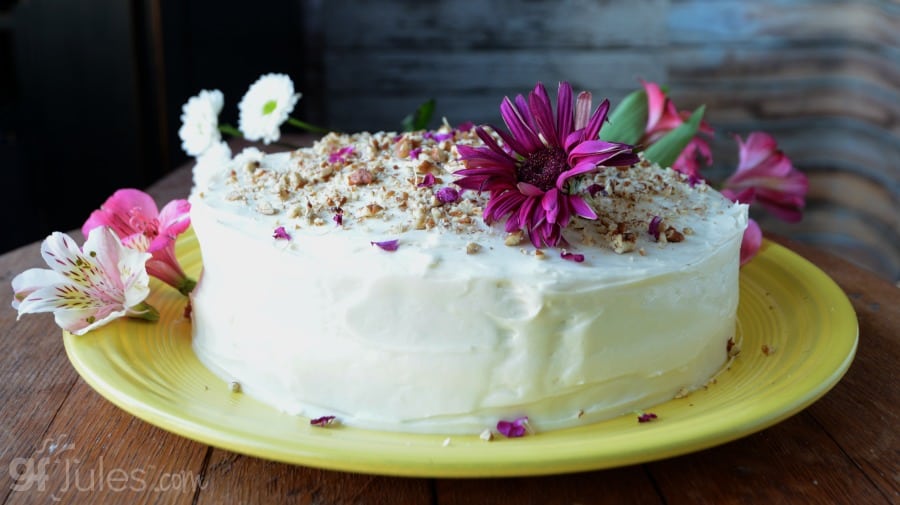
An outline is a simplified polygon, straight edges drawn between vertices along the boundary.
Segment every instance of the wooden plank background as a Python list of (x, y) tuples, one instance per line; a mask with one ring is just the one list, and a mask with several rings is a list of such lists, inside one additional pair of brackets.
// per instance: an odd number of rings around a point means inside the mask
[(788, 225), (759, 214), (763, 228), (823, 247), (896, 282), (900, 281), (900, 46), (900, 3), (889, 0), (630, 0), (496, 1), (462, 0), (358, 2), (306, 0), (304, 7), (310, 57), (308, 73), (300, 78), (311, 119), (345, 130), (398, 129), (400, 119), (427, 98), (437, 98), (437, 112), (452, 121), (499, 122), (499, 99), (529, 90), (537, 80), (553, 86), (560, 79), (616, 102), (646, 79), (668, 84), (679, 107), (687, 110), (706, 103), (709, 120), (718, 132), (713, 144), (716, 163), (707, 175), (714, 181), (723, 179), (737, 164), (737, 148), (731, 134), (762, 130), (772, 133), (797, 166), (809, 175), (811, 184), (805, 221)]

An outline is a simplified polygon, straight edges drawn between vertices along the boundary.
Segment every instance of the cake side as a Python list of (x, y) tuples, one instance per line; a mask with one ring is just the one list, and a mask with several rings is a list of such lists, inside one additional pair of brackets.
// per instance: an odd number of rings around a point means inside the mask
[[(263, 156), (251, 151), (199, 182), (192, 200), (192, 218), (204, 259), (204, 274), (194, 296), (194, 349), (204, 363), (228, 381), (239, 381), (246, 392), (283, 410), (308, 416), (337, 415), (347, 424), (398, 431), (479, 433), (499, 419), (527, 415), (537, 429), (552, 429), (599, 420), (652, 405), (704, 384), (726, 360), (726, 342), (733, 336), (737, 303), (738, 254), (747, 208), (733, 204), (703, 185), (691, 187), (679, 174), (647, 165), (600, 170), (580, 188), (601, 217), (595, 221), (576, 219), (565, 234), (570, 251), (584, 256), (583, 262), (566, 261), (555, 249), (534, 249), (519, 236), (484, 224), (480, 217), (487, 199), (481, 194), (454, 188), (452, 173), (461, 167), (453, 141), (478, 143), (468, 132), (443, 133), (331, 135), (313, 147), (290, 154)], [(371, 243), (397, 238), (398, 250), (387, 253)], [(291, 240), (271, 236), (279, 225)], [(648, 233), (654, 221), (659, 235)]]

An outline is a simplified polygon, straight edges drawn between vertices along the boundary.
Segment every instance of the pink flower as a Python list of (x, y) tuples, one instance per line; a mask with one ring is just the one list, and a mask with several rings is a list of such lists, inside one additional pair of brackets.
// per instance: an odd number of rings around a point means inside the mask
[(82, 231), (86, 237), (90, 231), (100, 226), (109, 226), (121, 237), (124, 245), (135, 250), (150, 252), (153, 256), (147, 263), (147, 270), (149, 274), (176, 288), (185, 295), (191, 292), (196, 282), (183, 272), (175, 256), (175, 241), (178, 235), (185, 231), (190, 225), (190, 204), (185, 200), (180, 199), (171, 201), (159, 212), (155, 203), (151, 197), (142, 191), (134, 189), (122, 189), (115, 192), (99, 209), (94, 211), (82, 227)]
[(757, 202), (778, 217), (788, 222), (798, 222), (802, 217), (802, 210), (805, 205), (805, 198), (808, 188), (808, 181), (805, 175), (794, 168), (789, 158), (779, 149), (775, 140), (768, 134), (761, 132), (752, 132), (744, 143), (739, 136), (735, 136), (740, 148), (739, 155), (739, 164), (736, 172), (725, 181), (722, 193), (731, 200), (749, 204)]
[(743, 265), (750, 261), (757, 253), (761, 245), (763, 236), (760, 228), (756, 221), (752, 219), (750, 219), (743, 235), (740, 251), (740, 264)]
[(12, 307), (18, 311), (19, 316), (28, 313), (53, 312), (57, 325), (76, 335), (80, 335), (120, 317), (126, 316), (154, 320), (158, 319), (158, 312), (144, 301), (149, 293), (149, 277), (144, 265), (152, 255), (125, 247), (109, 227), (98, 227), (91, 231), (82, 249), (66, 234), (55, 232), (45, 239), (41, 246), (41, 254), (50, 269), (32, 268), (18, 275), (12, 281), (14, 296)]
[[(657, 83), (642, 81), (648, 100), (648, 117), (644, 135), (640, 142), (646, 147), (656, 142), (665, 135), (685, 122), (690, 116), (690, 111), (678, 111), (675, 105), (671, 100), (661, 89)], [(705, 166), (712, 163), (712, 156), (710, 147), (706, 139), (698, 135), (691, 140), (671, 168), (694, 179), (700, 179), (701, 160)], [(714, 130), (705, 122), (701, 122), (700, 132), (711, 136)]]
[(525, 230), (535, 247), (554, 246), (563, 241), (562, 230), (574, 215), (596, 220), (597, 214), (580, 196), (571, 193), (570, 182), (576, 177), (596, 170), (599, 165), (616, 166), (631, 165), (639, 160), (629, 145), (599, 140), (598, 134), (609, 108), (609, 102), (605, 99), (591, 115), (591, 93), (581, 92), (573, 103), (572, 87), (566, 82), (560, 82), (558, 90), (556, 115), (544, 85), (538, 83), (526, 99), (519, 94), (513, 103), (507, 96), (501, 104), (501, 114), (510, 133), (493, 128), (503, 141), (503, 147), (481, 126), (475, 131), (487, 147), (457, 146), (466, 168), (455, 173), (461, 177), (455, 183), (463, 189), (490, 192), (490, 199), (482, 214), (487, 224), (506, 219), (505, 231)]

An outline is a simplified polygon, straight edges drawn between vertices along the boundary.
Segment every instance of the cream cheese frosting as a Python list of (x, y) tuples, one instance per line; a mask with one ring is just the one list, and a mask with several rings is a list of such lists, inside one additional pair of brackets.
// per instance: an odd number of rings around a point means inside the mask
[[(453, 172), (462, 168), (454, 145), (481, 142), (471, 133), (445, 128), (437, 132), (330, 134), (310, 148), (272, 155), (246, 150), (219, 170), (195, 174), (191, 219), (201, 248), (204, 270), (193, 296), (193, 348), (202, 362), (225, 380), (240, 382), (243, 391), (281, 410), (312, 418), (333, 414), (344, 424), (379, 430), (477, 434), (501, 421), (526, 416), (536, 431), (565, 428), (644, 409), (701, 386), (727, 361), (726, 344), (734, 334), (738, 295), (739, 247), (748, 216), (746, 206), (732, 203), (702, 183), (691, 187), (678, 173), (645, 163), (625, 168), (601, 168), (579, 187), (601, 218), (591, 221), (578, 218), (564, 231), (567, 252), (584, 256), (582, 263), (563, 259), (560, 249), (535, 249), (522, 235), (484, 224), (481, 215), (488, 195), (455, 188)], [(397, 250), (387, 251), (372, 243), (397, 239)], [(659, 239), (647, 231), (654, 219), (659, 226)], [(290, 239), (272, 236), (280, 226)]]

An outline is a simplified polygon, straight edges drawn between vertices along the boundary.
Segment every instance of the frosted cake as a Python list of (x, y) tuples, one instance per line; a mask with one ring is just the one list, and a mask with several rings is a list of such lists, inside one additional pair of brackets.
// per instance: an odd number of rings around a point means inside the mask
[(576, 187), (599, 216), (597, 220), (576, 219), (562, 232), (566, 243), (557, 248), (535, 248), (521, 232), (507, 233), (500, 224), (486, 225), (482, 217), (488, 194), (456, 188), (454, 172), (463, 168), (456, 145), (480, 145), (475, 132), (444, 129), (436, 132), (329, 134), (310, 148), (268, 156), (249, 148), (225, 166), (196, 173), (191, 214), (205, 269), (192, 297), (193, 348), (202, 362), (226, 381), (239, 383), (243, 392), (288, 413), (311, 417), (336, 416), (343, 424), (371, 429), (409, 432), (478, 434), (502, 420), (526, 416), (536, 432), (580, 425), (647, 408), (704, 385), (726, 363), (728, 341), (734, 336), (738, 294), (739, 247), (747, 219), (747, 207), (729, 201), (703, 183), (691, 185), (678, 173), (642, 162), (630, 167), (601, 168)]

